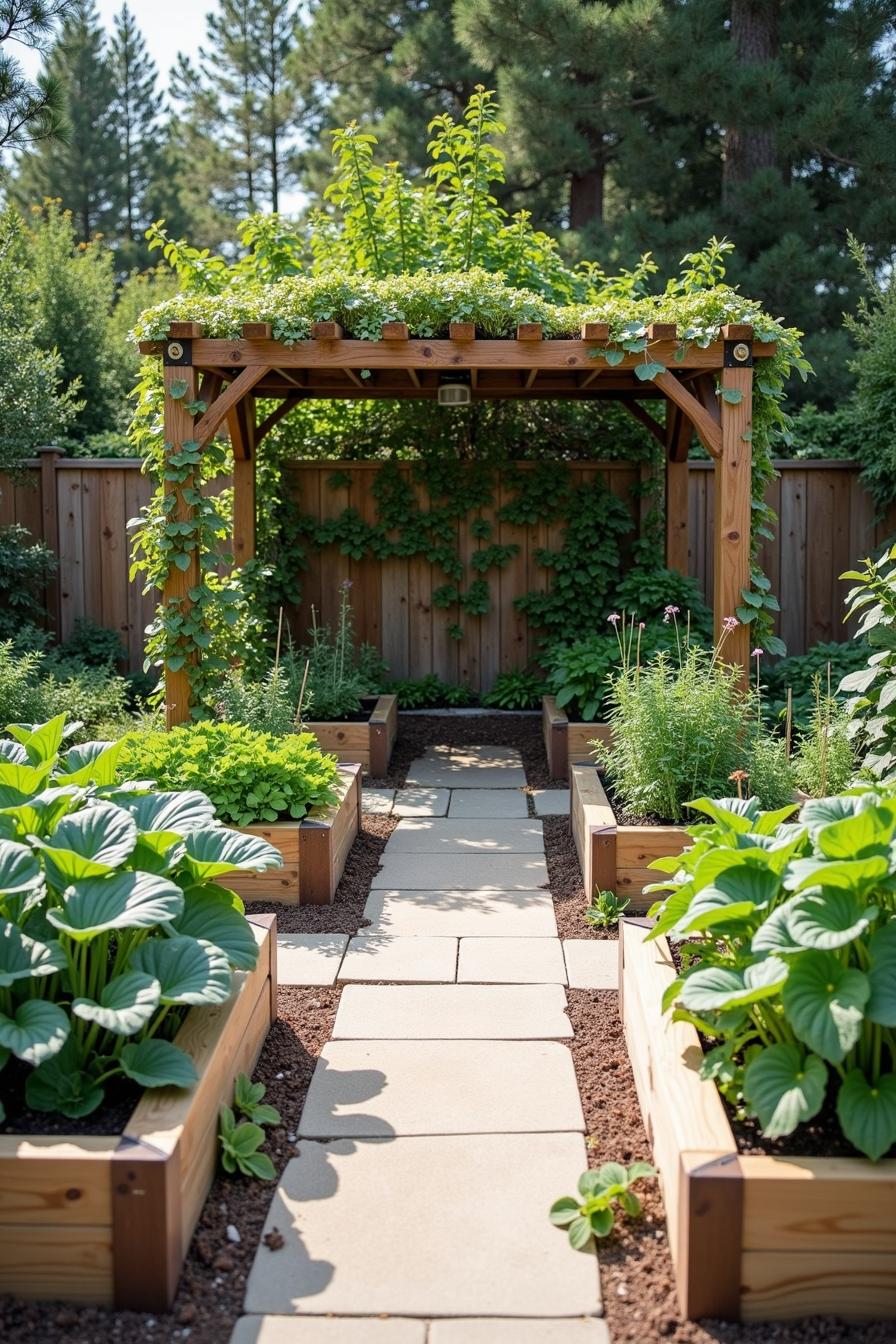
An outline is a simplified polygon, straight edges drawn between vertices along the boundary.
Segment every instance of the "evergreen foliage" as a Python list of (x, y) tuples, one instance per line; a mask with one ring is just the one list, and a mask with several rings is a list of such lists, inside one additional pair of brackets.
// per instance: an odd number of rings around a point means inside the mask
[(58, 81), (45, 71), (33, 82), (26, 77), (9, 44), (14, 42), (26, 47), (41, 49), (58, 20), (75, 7), (78, 0), (0, 0), (0, 150), (18, 150), (32, 146), (57, 135), (62, 125), (63, 92)]

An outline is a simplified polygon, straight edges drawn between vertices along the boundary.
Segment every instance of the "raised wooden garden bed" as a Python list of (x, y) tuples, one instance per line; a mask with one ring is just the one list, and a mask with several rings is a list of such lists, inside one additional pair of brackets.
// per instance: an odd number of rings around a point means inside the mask
[(687, 1318), (711, 1317), (747, 1321), (790, 1319), (829, 1313), (851, 1319), (896, 1317), (896, 1159), (874, 1163), (862, 1158), (813, 1158), (740, 1155), (716, 1085), (698, 1077), (703, 1052), (696, 1029), (661, 1012), (662, 994), (676, 974), (666, 939), (646, 943), (646, 921), (622, 921), (620, 926), (621, 1004), (626, 1039), (645, 1125), (663, 1187), (670, 1243), (681, 1308)]
[(360, 828), (361, 808), (361, 765), (356, 763), (339, 765), (338, 804), (322, 815), (300, 821), (281, 821), (243, 828), (247, 833), (261, 837), (280, 850), (283, 860), (282, 868), (260, 873), (240, 873), (221, 879), (247, 901), (272, 901), (290, 905), (305, 904), (326, 904), (332, 901), (353, 842)]
[(383, 777), (387, 772), (397, 734), (397, 695), (385, 694), (365, 700), (365, 706), (370, 709), (369, 718), (358, 722), (344, 721), (311, 722), (304, 726), (315, 735), (322, 750), (336, 755), (340, 762), (359, 763), (364, 772), (375, 778)]
[(691, 841), (682, 826), (623, 825), (618, 823), (595, 766), (578, 763), (570, 763), (570, 808), (571, 824), (586, 893), (589, 901), (595, 890), (607, 890), (629, 898), (632, 912), (644, 912), (655, 902), (653, 897), (643, 895), (643, 887), (660, 879), (660, 875), (648, 866), (654, 859), (682, 851)]
[(559, 780), (568, 780), (570, 763), (593, 761), (592, 741), (597, 740), (611, 744), (611, 730), (608, 724), (596, 722), (576, 722), (570, 720), (564, 709), (557, 707), (555, 696), (545, 695), (542, 699), (542, 728), (546, 754), (551, 778)]
[(31, 1299), (62, 1299), (142, 1311), (165, 1311), (172, 1304), (185, 1255), (217, 1167), (218, 1109), (229, 1102), (237, 1074), (252, 1071), (276, 1012), (276, 921), (273, 915), (251, 916), (260, 950), (259, 961), (253, 972), (235, 972), (233, 993), (225, 1004), (191, 1008), (175, 1040), (194, 1060), (199, 1082), (189, 1089), (161, 1088), (145, 1092), (119, 1135), (0, 1135), (0, 1293)]

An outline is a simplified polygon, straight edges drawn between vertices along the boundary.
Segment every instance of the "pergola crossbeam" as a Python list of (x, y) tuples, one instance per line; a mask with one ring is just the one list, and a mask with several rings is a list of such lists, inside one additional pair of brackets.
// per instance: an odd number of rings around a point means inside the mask
[(263, 364), (251, 364), (240, 372), (233, 380), (224, 392), (219, 395), (195, 426), (194, 437), (202, 449), (210, 442), (230, 411), (242, 400), (269, 371), (270, 366)]
[(691, 421), (702, 443), (711, 456), (717, 459), (721, 456), (722, 447), (720, 426), (701, 402), (681, 384), (674, 374), (667, 370), (653, 380), (670, 401), (676, 404)]

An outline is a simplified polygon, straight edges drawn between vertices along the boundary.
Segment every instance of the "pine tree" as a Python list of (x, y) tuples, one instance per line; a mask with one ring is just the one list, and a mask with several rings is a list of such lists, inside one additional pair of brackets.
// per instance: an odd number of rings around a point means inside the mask
[(79, 0), (68, 13), (47, 58), (47, 76), (61, 87), (64, 97), (65, 138), (42, 141), (20, 159), (13, 193), (26, 207), (47, 198), (60, 199), (66, 209), (70, 209), (79, 240), (88, 242), (98, 231), (109, 238), (116, 235), (122, 200), (118, 146), (113, 119), (114, 88), (103, 35), (93, 0)]
[(75, 6), (75, 0), (0, 0), (0, 149), (16, 150), (58, 135), (62, 125), (62, 96), (58, 82), (42, 73), (36, 81), (29, 80), (7, 44), (14, 42), (40, 50), (59, 20)]
[(298, 29), (297, 11), (293, 0), (254, 0), (249, 13), (250, 59), (251, 81), (258, 102), (257, 107), (263, 151), (262, 168), (265, 195), (272, 211), (279, 211), (281, 192), (291, 186), (295, 179), (296, 156), (290, 138), (298, 114), (297, 91), (291, 73), (290, 53), (294, 46)]
[(127, 270), (147, 260), (142, 237), (151, 220), (148, 201), (156, 165), (161, 100), (157, 87), (157, 70), (127, 3), (115, 17), (108, 58), (113, 85), (112, 120), (120, 151), (122, 216), (118, 230), (120, 258)]

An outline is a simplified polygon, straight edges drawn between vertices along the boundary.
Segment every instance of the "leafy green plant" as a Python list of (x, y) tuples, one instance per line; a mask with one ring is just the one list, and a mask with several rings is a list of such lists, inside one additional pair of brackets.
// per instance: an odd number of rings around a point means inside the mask
[(331, 721), (349, 718), (360, 711), (362, 700), (372, 689), (367, 679), (372, 670), (369, 655), (365, 655), (365, 668), (359, 667), (355, 645), (349, 579), (341, 583), (339, 615), (335, 632), (317, 623), (316, 614), (312, 609), (313, 624), (309, 631), (310, 643), (306, 648), (288, 653), (283, 665), (289, 682), (289, 699), (297, 705), (304, 685), (305, 697), (302, 709), (310, 721)]
[(544, 683), (539, 675), (526, 669), (516, 669), (500, 673), (490, 689), (481, 699), (482, 706), (507, 710), (526, 710), (538, 707), (544, 690)]
[(24, 526), (13, 524), (0, 528), (0, 640), (20, 636), (23, 625), (43, 626), (45, 619), (45, 607), (42, 599), (44, 586), (58, 568), (58, 562), (54, 554), (43, 542), (35, 541)]
[(793, 773), (796, 786), (812, 797), (823, 797), (840, 792), (847, 787), (856, 775), (858, 762), (849, 734), (849, 719), (843, 704), (830, 694), (822, 692), (820, 678), (816, 678), (815, 691), (815, 705), (810, 724), (800, 737), (797, 751), (793, 759)]
[[(219, 1139), (222, 1167), (230, 1174), (240, 1171), (244, 1175), (263, 1180), (274, 1180), (276, 1172), (271, 1157), (259, 1151), (265, 1140), (263, 1125), (280, 1125), (282, 1119), (276, 1108), (262, 1102), (266, 1089), (262, 1083), (252, 1083), (248, 1075), (240, 1074), (235, 1078), (233, 1108), (223, 1106), (219, 1115)], [(238, 1121), (235, 1112), (244, 1118)]]
[(866, 787), (805, 803), (797, 820), (791, 820), (795, 806), (762, 813), (756, 800), (702, 798), (690, 805), (710, 820), (689, 830), (695, 844), (683, 854), (651, 865), (669, 876), (653, 889), (666, 893), (650, 912), (658, 918), (649, 938), (664, 935), (687, 946), (682, 970), (665, 995), (664, 1006), (719, 1043), (706, 1054), (702, 1071), (743, 1114), (755, 1116), (768, 1139), (783, 1138), (819, 1113), (831, 1097), (844, 1137), (861, 1152), (876, 1160), (896, 1144), (896, 1000), (892, 972), (896, 932), (892, 848), (896, 833), (896, 799), (891, 791)]
[(242, 669), (232, 669), (224, 678), (214, 698), (215, 715), (226, 722), (241, 724), (255, 731), (280, 736), (294, 732), (296, 727), (297, 705), (292, 696), (290, 670), (278, 665), (272, 666), (264, 677), (258, 679), (247, 676)]
[(386, 683), (384, 689), (389, 693), (397, 695), (400, 710), (408, 710), (426, 708), (459, 708), (466, 707), (474, 703), (475, 695), (468, 687), (444, 682), (435, 674), (430, 674), (424, 677), (393, 680)]
[(647, 1162), (636, 1162), (627, 1167), (621, 1164), (612, 1162), (584, 1172), (578, 1182), (578, 1197), (569, 1196), (558, 1199), (551, 1207), (549, 1215), (551, 1221), (556, 1227), (567, 1228), (570, 1246), (576, 1250), (584, 1250), (594, 1238), (602, 1239), (612, 1234), (615, 1222), (615, 1211), (617, 1206), (630, 1217), (638, 1217), (642, 1210), (640, 1198), (631, 1190), (636, 1181), (656, 1177), (656, 1170)]
[(150, 779), (163, 789), (203, 789), (220, 817), (242, 826), (286, 818), (298, 819), (338, 801), (334, 788), (338, 775), (335, 757), (323, 754), (311, 733), (299, 733), (279, 738), (238, 724), (201, 722), (167, 731), (152, 730), (125, 735), (118, 765), (120, 779)]
[(67, 671), (76, 671), (82, 668), (103, 668), (113, 670), (128, 657), (118, 632), (99, 625), (89, 619), (80, 617), (75, 619), (71, 636), (51, 650), (47, 658), (47, 666), (63, 674)]
[(843, 701), (846, 694), (837, 690), (844, 678), (851, 673), (866, 668), (868, 648), (863, 640), (855, 639), (840, 643), (832, 642), (819, 643), (803, 654), (789, 656), (763, 668), (763, 713), (770, 723), (783, 723), (786, 717), (789, 689), (793, 726), (798, 731), (804, 731), (810, 727), (815, 707), (815, 677), (820, 677), (825, 685), (830, 681), (833, 696)]
[(257, 945), (238, 898), (215, 880), (234, 869), (259, 871), (280, 865), (279, 852), (265, 842), (218, 826), (211, 801), (200, 790), (156, 793), (145, 782), (123, 786), (116, 781), (123, 745), (97, 742), (66, 748), (63, 714), (41, 725), (10, 724), (0, 742), (0, 1070), (12, 1056), (27, 1066), (23, 1098), (29, 1109), (83, 1117), (101, 1105), (109, 1081), (128, 1079), (144, 1087), (191, 1085), (197, 1079), (191, 1059), (171, 1041), (189, 1005), (223, 1003), (231, 993), (231, 969), (250, 969), (257, 961)]
[(584, 913), (585, 922), (593, 927), (602, 928), (615, 927), (630, 903), (629, 898), (621, 899), (614, 893), (608, 890), (595, 889), (590, 904)]
[(591, 722), (600, 718), (607, 711), (611, 680), (627, 657), (645, 660), (660, 649), (675, 650), (679, 643), (672, 623), (655, 622), (640, 629), (637, 622), (631, 616), (624, 618), (626, 649), (614, 631), (598, 631), (569, 642), (558, 642), (548, 646), (542, 660), (546, 668), (546, 687), (555, 697), (558, 707), (566, 710), (570, 718), (576, 721)]
[(877, 561), (865, 560), (863, 569), (848, 571), (840, 577), (855, 580), (856, 584), (847, 595), (847, 619), (859, 616), (857, 636), (871, 651), (865, 667), (845, 676), (839, 690), (850, 693), (846, 708), (849, 719), (848, 733), (862, 756), (863, 767), (878, 778), (888, 782), (896, 779), (896, 545), (892, 545)]
[(131, 695), (127, 681), (103, 667), (84, 666), (74, 662), (64, 663), (39, 650), (19, 651), (12, 641), (0, 642), (0, 722), (37, 722), (62, 712), (71, 720), (69, 740), (87, 740), (101, 736), (105, 732), (114, 737), (131, 728), (134, 722), (130, 707)]

